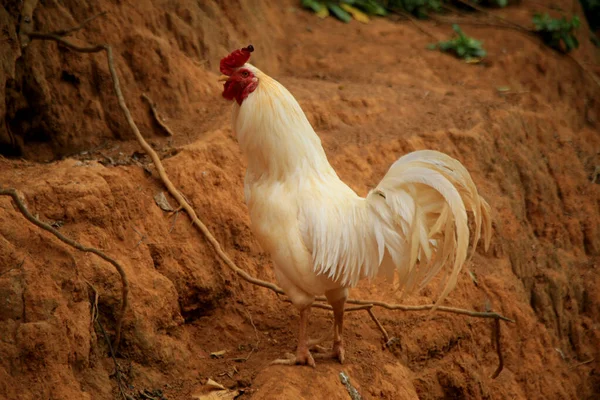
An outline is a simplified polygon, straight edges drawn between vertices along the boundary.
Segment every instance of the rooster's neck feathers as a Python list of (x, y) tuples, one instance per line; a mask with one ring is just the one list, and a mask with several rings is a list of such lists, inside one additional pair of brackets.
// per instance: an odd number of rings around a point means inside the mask
[(308, 170), (335, 174), (327, 159), (319, 138), (316, 134), (297, 101), (287, 89), (277, 81), (250, 64), (244, 66), (252, 71), (259, 80), (257, 88), (245, 99), (241, 105), (234, 105), (233, 112), (233, 127), (240, 145), (248, 160), (248, 167), (250, 172), (256, 175), (269, 175), (277, 179), (281, 179), (304, 170)]

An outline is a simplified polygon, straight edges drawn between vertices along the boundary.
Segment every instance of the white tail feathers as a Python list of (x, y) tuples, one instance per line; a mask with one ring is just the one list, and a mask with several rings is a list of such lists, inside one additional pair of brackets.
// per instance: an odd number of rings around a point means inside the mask
[[(461, 163), (447, 155), (436, 151), (425, 150), (413, 152), (402, 157), (394, 163), (377, 187), (367, 195), (367, 202), (381, 224), (385, 249), (391, 259), (399, 276), (400, 288), (405, 293), (409, 293), (427, 284), (440, 270), (445, 269), (446, 275), (442, 281), (446, 283), (436, 303), (440, 303), (456, 285), (458, 274), (467, 260), (469, 243), (469, 233), (467, 211), (472, 213), (475, 225), (471, 258), (482, 234), (486, 251), (489, 246), (492, 231), (491, 227), (490, 208), (486, 201), (480, 197), (469, 173)], [(380, 273), (390, 273), (389, 266), (381, 265)]]

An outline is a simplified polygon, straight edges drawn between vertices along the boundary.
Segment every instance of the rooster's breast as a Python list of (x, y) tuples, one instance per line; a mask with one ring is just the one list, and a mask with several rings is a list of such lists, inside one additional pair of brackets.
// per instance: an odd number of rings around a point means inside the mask
[(252, 231), (262, 247), (270, 256), (274, 263), (275, 274), (279, 283), (294, 303), (305, 302), (300, 297), (310, 297), (322, 294), (326, 291), (338, 287), (337, 283), (322, 275), (317, 275), (314, 269), (312, 255), (308, 250), (302, 238), (299, 219), (299, 209), (303, 190), (281, 182), (250, 182), (246, 181), (246, 188)]

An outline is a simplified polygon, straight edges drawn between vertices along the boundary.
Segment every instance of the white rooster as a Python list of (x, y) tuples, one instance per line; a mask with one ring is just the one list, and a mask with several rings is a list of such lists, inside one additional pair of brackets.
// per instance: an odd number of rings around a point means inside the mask
[(344, 354), (342, 335), (344, 308), (349, 288), (354, 286), (363, 278), (372, 278), (379, 274), (390, 277), (397, 273), (400, 289), (408, 293), (427, 284), (440, 270), (446, 269), (445, 286), (438, 299), (438, 304), (454, 288), (460, 271), (466, 261), (469, 244), (468, 212), (472, 213), (474, 221), (473, 252), (483, 230), (486, 250), (491, 236), (490, 206), (480, 197), (468, 171), (455, 159), (436, 151), (416, 151), (402, 157), (394, 163), (378, 185), (364, 198), (359, 196), (340, 179), (328, 161), (320, 140), (294, 97), (278, 82), (247, 62), (254, 47), (250, 46), (233, 52), (221, 60), (220, 68), (224, 85), (223, 97), (234, 101), (232, 125), (242, 150), (247, 158), (248, 166), (245, 179), (245, 197), (251, 218), (252, 230), (262, 247), (272, 258), (276, 277), (280, 285), (300, 312), (300, 323), (296, 355), (276, 363), (316, 365), (309, 349), (307, 325), (311, 305), (317, 295), (325, 295), (334, 312), (334, 340), (332, 356), (343, 362)]

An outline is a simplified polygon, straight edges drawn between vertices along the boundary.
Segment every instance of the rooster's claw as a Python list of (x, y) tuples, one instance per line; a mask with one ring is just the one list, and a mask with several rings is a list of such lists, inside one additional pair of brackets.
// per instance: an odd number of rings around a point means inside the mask
[(294, 355), (290, 353), (286, 353), (285, 358), (275, 360), (270, 363), (272, 365), (307, 365), (314, 368), (316, 365), (313, 357), (308, 350), (303, 354)]

